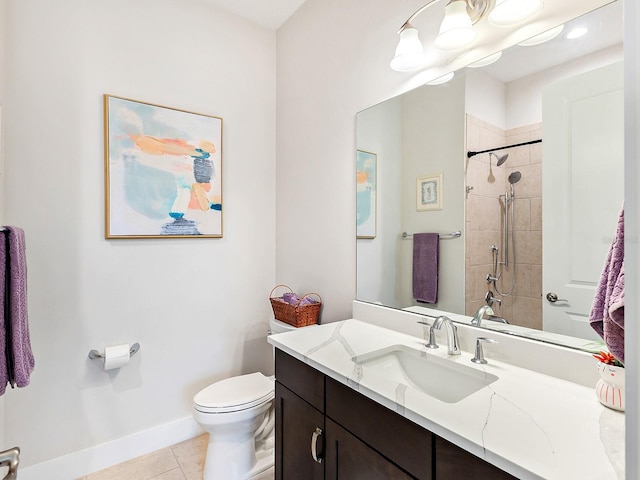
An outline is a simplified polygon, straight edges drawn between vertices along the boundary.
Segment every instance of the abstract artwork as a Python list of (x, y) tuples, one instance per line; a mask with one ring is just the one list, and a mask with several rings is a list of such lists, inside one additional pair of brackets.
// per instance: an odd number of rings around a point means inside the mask
[(199, 114), (108, 95), (104, 95), (105, 123), (105, 152), (106, 238), (129, 238), (222, 237), (222, 118)]
[(376, 211), (377, 205), (377, 156), (373, 153), (358, 150), (356, 160), (356, 216), (357, 220), (356, 229), (357, 238), (368, 239), (375, 238), (376, 234), (377, 215)]
[(417, 188), (416, 192), (417, 206), (417, 211), (440, 210), (443, 208), (443, 203), (442, 186), (443, 176), (441, 172), (417, 178)]

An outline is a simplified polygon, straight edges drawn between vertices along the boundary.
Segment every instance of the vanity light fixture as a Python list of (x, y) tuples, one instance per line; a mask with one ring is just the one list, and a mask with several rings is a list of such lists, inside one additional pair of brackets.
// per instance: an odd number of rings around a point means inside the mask
[(423, 46), (419, 38), (417, 29), (409, 23), (405, 23), (400, 31), (400, 40), (396, 48), (395, 55), (390, 64), (391, 68), (396, 71), (405, 72), (412, 71), (427, 65), (427, 58), (424, 53)]
[(543, 4), (542, 0), (496, 0), (496, 4), (489, 15), (488, 22), (495, 26), (502, 27), (511, 26), (519, 24), (529, 20), (539, 13), (543, 9)]
[(522, 42), (518, 43), (519, 46), (532, 46), (541, 44), (551, 40), (556, 37), (561, 33), (564, 28), (564, 24), (558, 26), (528, 39)]
[(473, 27), (472, 21), (467, 11), (467, 4), (466, 0), (451, 0), (445, 9), (445, 16), (440, 26), (439, 33), (435, 40), (435, 46), (443, 50), (458, 50), (466, 48), (474, 44), (477, 38), (477, 34)]
[[(488, 15), (491, 23), (497, 26), (509, 26), (521, 23), (533, 17), (542, 9), (542, 0), (449, 0), (445, 8), (445, 15), (434, 43), (436, 47), (442, 50), (462, 50), (470, 47), (477, 41), (477, 33), (473, 27), (478, 22)], [(400, 39), (395, 51), (395, 55), (389, 66), (394, 70), (404, 72), (414, 71), (426, 66), (428, 62), (423, 46), (419, 38), (417, 29), (412, 24), (413, 20), (429, 7), (435, 4), (438, 0), (430, 0), (408, 18), (398, 31)]]

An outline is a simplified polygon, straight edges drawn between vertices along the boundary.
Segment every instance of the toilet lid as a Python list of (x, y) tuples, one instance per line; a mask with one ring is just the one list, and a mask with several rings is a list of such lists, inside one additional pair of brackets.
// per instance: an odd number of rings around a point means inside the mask
[(274, 395), (274, 385), (273, 381), (266, 377), (261, 372), (233, 377), (222, 380), (207, 387), (195, 395), (194, 400), (194, 405), (197, 410), (210, 413), (219, 413), (235, 411), (247, 409), (261, 404), (272, 399)]

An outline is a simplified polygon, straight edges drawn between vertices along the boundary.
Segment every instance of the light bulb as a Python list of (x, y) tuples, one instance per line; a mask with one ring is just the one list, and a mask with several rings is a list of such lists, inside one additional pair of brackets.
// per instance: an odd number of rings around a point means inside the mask
[(416, 70), (426, 65), (427, 61), (427, 57), (424, 53), (423, 46), (419, 38), (417, 30), (410, 24), (400, 32), (400, 39), (395, 52), (395, 56), (390, 63), (390, 67), (394, 70), (402, 72), (406, 72)]
[(467, 12), (466, 0), (453, 0), (446, 6), (445, 15), (440, 27), (439, 33), (435, 40), (436, 47), (446, 50), (459, 50), (471, 46), (477, 38), (477, 34), (473, 28), (471, 20)]

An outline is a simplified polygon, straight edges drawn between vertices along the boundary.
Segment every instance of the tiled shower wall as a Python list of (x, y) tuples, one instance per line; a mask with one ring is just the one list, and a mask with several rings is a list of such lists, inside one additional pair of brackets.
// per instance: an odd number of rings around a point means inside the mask
[[(479, 154), (467, 160), (466, 237), (466, 314), (473, 316), (479, 307), (484, 304), (484, 297), (490, 287), (496, 297), (502, 300), (502, 304), (494, 308), (496, 315), (506, 318), (510, 323), (537, 329), (542, 329), (542, 152), (541, 143), (496, 152), (497, 155), (509, 154), (507, 161), (498, 168), (494, 156), (489, 163), (489, 154)], [(467, 114), (467, 150), (480, 151), (496, 147), (526, 142), (542, 138), (541, 124), (535, 124), (506, 131)], [(515, 229), (515, 264), (512, 257), (513, 250), (511, 246), (509, 266), (499, 265), (500, 278), (497, 288), (503, 293), (511, 292), (515, 266), (516, 285), (512, 295), (502, 296), (485, 280), (488, 273), (493, 274), (493, 260), (491, 246), (496, 245), (499, 249), (499, 260), (502, 261), (504, 248), (502, 235), (504, 198), (500, 198), (509, 188), (508, 176), (515, 171), (521, 172), (521, 180), (514, 185), (515, 195), (514, 225)]]

